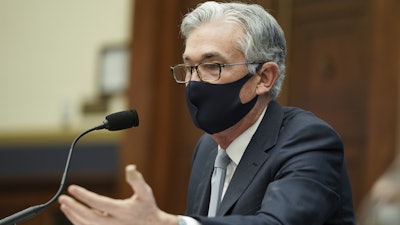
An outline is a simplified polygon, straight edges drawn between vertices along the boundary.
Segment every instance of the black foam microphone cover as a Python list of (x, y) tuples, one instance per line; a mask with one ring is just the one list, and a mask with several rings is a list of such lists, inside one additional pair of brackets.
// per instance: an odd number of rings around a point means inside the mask
[(104, 122), (105, 128), (111, 131), (123, 130), (124, 129), (130, 128), (134, 126), (135, 127), (139, 125), (139, 119), (136, 110), (132, 109), (115, 113), (106, 116), (106, 120)]

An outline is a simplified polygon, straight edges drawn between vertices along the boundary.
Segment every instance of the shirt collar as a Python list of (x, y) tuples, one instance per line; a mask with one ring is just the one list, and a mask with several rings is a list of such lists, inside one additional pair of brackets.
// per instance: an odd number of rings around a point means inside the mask
[[(226, 151), (228, 155), (235, 164), (238, 165), (243, 155), (246, 148), (250, 142), (252, 137), (256, 131), (261, 121), (265, 114), (267, 107), (265, 107), (265, 108), (259, 117), (256, 122), (240, 135), (227, 147)], [(218, 149), (222, 149), (221, 148), (218, 144)]]

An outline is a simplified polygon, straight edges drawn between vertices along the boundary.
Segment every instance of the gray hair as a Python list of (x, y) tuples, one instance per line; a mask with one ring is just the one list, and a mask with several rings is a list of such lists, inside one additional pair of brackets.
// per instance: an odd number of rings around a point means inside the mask
[[(181, 33), (185, 41), (194, 29), (205, 23), (215, 20), (222, 19), (236, 23), (243, 29), (244, 35), (238, 42), (238, 49), (242, 51), (247, 61), (251, 62), (258, 61), (264, 62), (271, 61), (277, 63), (279, 70), (279, 75), (271, 91), (270, 95), (273, 100), (278, 96), (285, 76), (285, 68), (286, 42), (283, 31), (273, 16), (268, 13), (265, 9), (260, 6), (255, 4), (233, 3), (221, 3), (210, 1), (198, 5), (194, 10), (184, 16), (181, 26)], [(249, 72), (255, 74), (256, 66), (249, 66)]]

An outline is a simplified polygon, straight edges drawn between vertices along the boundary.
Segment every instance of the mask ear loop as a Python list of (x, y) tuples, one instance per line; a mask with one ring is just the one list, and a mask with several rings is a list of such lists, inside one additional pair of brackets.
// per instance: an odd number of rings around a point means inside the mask
[(262, 67), (265, 63), (267, 62), (271, 62), (270, 61), (266, 61), (266, 62), (263, 62), (258, 63), (256, 68), (254, 74), (251, 75), (253, 75), (257, 73), (258, 73), (258, 72)]
[(265, 63), (266, 62), (262, 63), (259, 63), (256, 68), (255, 73), (257, 73), (262, 67)]

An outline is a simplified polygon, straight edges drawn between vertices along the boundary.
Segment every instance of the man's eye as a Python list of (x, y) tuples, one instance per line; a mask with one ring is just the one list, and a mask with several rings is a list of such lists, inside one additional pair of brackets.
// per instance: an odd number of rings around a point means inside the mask
[(219, 70), (219, 65), (217, 64), (204, 64), (202, 65), (204, 69), (209, 70)]

